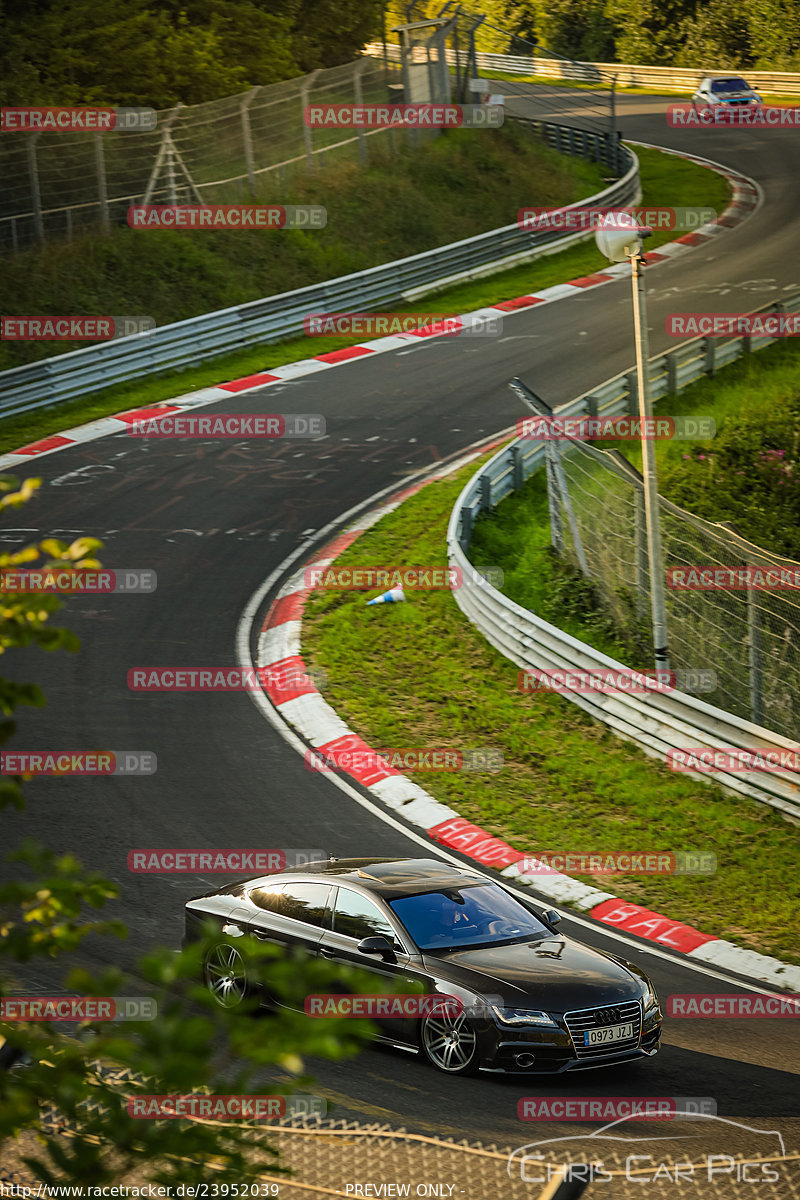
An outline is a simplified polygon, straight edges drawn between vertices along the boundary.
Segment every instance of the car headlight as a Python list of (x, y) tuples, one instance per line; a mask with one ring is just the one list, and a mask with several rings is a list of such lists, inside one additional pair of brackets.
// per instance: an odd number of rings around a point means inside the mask
[(492, 1005), (492, 1010), (502, 1024), (513, 1026), (545, 1026), (558, 1028), (557, 1024), (550, 1015), (542, 1011), (517, 1008), (509, 1008)]
[(651, 1010), (658, 1007), (658, 998), (651, 983), (648, 981), (646, 985), (646, 991), (643, 1000), (643, 1005), (644, 1013), (646, 1014)]

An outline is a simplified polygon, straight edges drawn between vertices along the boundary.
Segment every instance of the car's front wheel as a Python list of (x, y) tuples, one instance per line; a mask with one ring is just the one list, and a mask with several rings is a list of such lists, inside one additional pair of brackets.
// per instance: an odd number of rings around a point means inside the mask
[(476, 1073), (479, 1067), (477, 1037), (474, 1029), (465, 1014), (451, 1015), (443, 1014), (424, 1018), (420, 1032), (420, 1043), (422, 1051), (429, 1063), (442, 1072), (453, 1075), (468, 1075)]
[(228, 943), (221, 943), (209, 950), (204, 963), (204, 980), (211, 994), (220, 1006), (226, 1008), (234, 1008), (243, 1001), (247, 993), (247, 973), (243, 957), (236, 947)]

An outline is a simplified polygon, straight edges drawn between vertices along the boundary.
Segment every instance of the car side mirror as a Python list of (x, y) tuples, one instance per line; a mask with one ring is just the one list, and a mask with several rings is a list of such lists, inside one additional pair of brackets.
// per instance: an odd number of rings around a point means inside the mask
[(551, 909), (546, 911), (542, 915), (544, 921), (553, 926), (554, 926), (560, 923), (562, 919), (561, 914), (556, 911)]
[(364, 938), (357, 946), (358, 951), (365, 954), (373, 954), (380, 955), (384, 961), (395, 962), (396, 958), (395, 952), (392, 945), (386, 937), (381, 935)]

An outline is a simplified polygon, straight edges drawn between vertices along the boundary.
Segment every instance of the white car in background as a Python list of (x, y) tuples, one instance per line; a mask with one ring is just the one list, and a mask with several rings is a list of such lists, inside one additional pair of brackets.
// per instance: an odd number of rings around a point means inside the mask
[(692, 105), (695, 112), (703, 108), (712, 109), (722, 107), (730, 108), (759, 106), (763, 103), (762, 98), (741, 76), (728, 76), (704, 77), (692, 97)]

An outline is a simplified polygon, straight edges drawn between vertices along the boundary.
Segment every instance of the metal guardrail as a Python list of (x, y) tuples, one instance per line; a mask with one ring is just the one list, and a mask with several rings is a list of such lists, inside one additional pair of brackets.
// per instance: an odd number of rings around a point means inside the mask
[[(797, 750), (797, 743), (682, 692), (654, 692), (645, 696), (622, 693), (574, 693), (564, 690), (563, 694), (592, 716), (637, 745), (649, 755), (664, 760), (667, 751), (691, 746), (729, 749)], [(479, 586), (458, 588), (452, 593), (462, 611), (495, 648), (521, 668), (556, 671), (626, 670), (625, 666), (557, 628), (481, 581)], [(545, 463), (544, 442), (518, 438), (495, 454), (466, 485), (453, 508), (446, 539), (450, 565), (461, 569), (467, 579), (475, 574), (468, 557), (475, 517), (520, 487), (527, 478)], [(649, 370), (653, 400), (681, 389), (743, 355), (771, 344), (779, 339), (742, 337), (718, 344), (718, 339), (697, 338), (650, 360)], [(766, 803), (791, 817), (800, 818), (800, 774), (787, 768), (760, 774), (758, 781), (721, 771), (708, 775), (728, 788)], [(556, 410), (558, 416), (609, 415), (638, 412), (634, 373), (623, 372)], [(765, 312), (798, 311), (800, 294), (754, 311)]]
[[(557, 59), (478, 52), (476, 58), (478, 67), (487, 70), (503, 71), (510, 74), (533, 75), (550, 79), (601, 84), (606, 87), (611, 78), (616, 77), (616, 87), (654, 87), (666, 92), (680, 92), (693, 91), (703, 77), (709, 74), (723, 74), (716, 68), (703, 69), (595, 62), (576, 62), (566, 59)], [(767, 93), (800, 96), (800, 73), (744, 71), (747, 80), (755, 90)], [(383, 55), (383, 47), (379, 42), (366, 46), (365, 53), (375, 57)], [(399, 47), (387, 43), (387, 57), (391, 62), (399, 58)], [(454, 52), (447, 50), (447, 63), (455, 62)]]
[[(508, 260), (519, 258), (563, 237), (562, 230), (525, 230), (513, 224), (457, 242), (346, 276), (178, 322), (160, 328), (58, 355), (0, 373), (0, 416), (12, 415), (68, 401), (125, 381), (193, 365), (245, 347), (274, 342), (304, 332), (304, 319), (311, 313), (366, 311), (404, 299), (404, 294), (440, 282), (452, 276), (490, 266), (501, 269)], [(566, 207), (571, 209), (636, 203), (639, 196), (638, 160), (633, 152), (612, 137), (535, 120), (518, 122), (536, 129), (548, 144), (564, 152), (609, 163), (625, 173), (614, 184), (591, 197)]]

